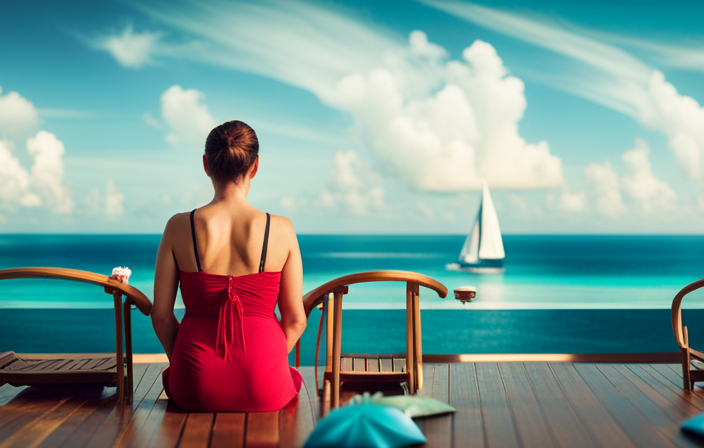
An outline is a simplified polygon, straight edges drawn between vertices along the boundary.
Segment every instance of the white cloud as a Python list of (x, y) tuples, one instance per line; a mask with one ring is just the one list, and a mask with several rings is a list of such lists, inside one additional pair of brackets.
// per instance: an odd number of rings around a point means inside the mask
[(39, 131), (34, 137), (27, 140), (27, 151), (31, 155), (33, 162), (30, 173), (30, 179), (31, 187), (55, 213), (70, 213), (73, 209), (73, 202), (64, 183), (64, 167), (62, 157), (65, 151), (63, 143), (53, 134), (46, 131)]
[(8, 143), (0, 140), (0, 204), (8, 204), (17, 200), (26, 193), (29, 187), (29, 174), (25, 168), (21, 165), (18, 159), (14, 157)]
[[(444, 2), (429, 0), (421, 0), (427, 4), (466, 20), (562, 55), (584, 64), (566, 76), (555, 77), (551, 72), (543, 73), (545, 81), (556, 87), (629, 115), (641, 123), (662, 132), (667, 136), (669, 145), (684, 172), (692, 179), (704, 180), (704, 108), (693, 98), (679, 94), (674, 86), (665, 80), (664, 75), (624, 50), (586, 36), (600, 36), (600, 33), (582, 29), (577, 32), (568, 29), (563, 25), (548, 19), (533, 19), (466, 2)], [(603, 35), (606, 40), (616, 41), (623, 40)]]
[(117, 34), (102, 36), (89, 41), (90, 45), (96, 49), (106, 51), (111, 54), (120, 65), (127, 68), (139, 69), (145, 65), (152, 63), (152, 56), (158, 52), (161, 37), (161, 33), (147, 31), (141, 32), (135, 32), (130, 24), (121, 33)]
[(99, 190), (95, 187), (91, 187), (88, 194), (84, 197), (82, 202), (84, 209), (87, 214), (96, 216), (100, 214), (100, 208), (101, 198)]
[(329, 208), (342, 208), (352, 215), (359, 216), (367, 216), (373, 213), (384, 213), (388, 208), (384, 200), (385, 190), (378, 185), (378, 177), (355, 151), (338, 151), (335, 155), (335, 165), (329, 176), (328, 188), (319, 194), (318, 205)]
[(198, 144), (203, 145), (208, 134), (216, 125), (216, 121), (211, 115), (206, 105), (200, 103), (204, 98), (204, 93), (194, 89), (184, 89), (178, 85), (174, 85), (161, 94), (161, 111), (162, 117), (170, 132), (166, 136), (166, 141), (173, 146), (192, 144)]
[(10, 139), (22, 139), (26, 137), (37, 130), (39, 126), (39, 116), (37, 110), (31, 102), (21, 96), (16, 92), (12, 91), (2, 96), (2, 88), (0, 88), (0, 137), (4, 137)]
[(667, 183), (654, 175), (649, 158), (649, 147), (645, 141), (637, 139), (634, 148), (622, 154), (623, 173), (620, 177), (608, 160), (603, 163), (592, 163), (585, 170), (587, 188), (584, 192), (572, 193), (565, 187), (558, 197), (548, 195), (548, 203), (558, 209), (570, 212), (583, 212), (592, 209), (602, 215), (614, 217), (626, 213), (632, 213), (640, 215), (651, 215), (655, 213), (675, 210), (677, 206), (677, 194)]
[(633, 203), (636, 208), (646, 214), (651, 214), (655, 211), (666, 210), (672, 207), (677, 199), (677, 194), (667, 183), (655, 177), (652, 172), (652, 167), (649, 158), (649, 146), (644, 140), (637, 139), (635, 148), (624, 153), (622, 157), (626, 172), (622, 179), (624, 193)]
[(386, 170), (396, 175), (416, 189), (430, 191), (460, 191), (480, 188), (485, 175), (492, 188), (539, 188), (559, 186), (563, 182), (561, 160), (550, 153), (547, 143), (529, 144), (518, 134), (518, 121), (522, 118), (526, 105), (523, 82), (509, 75), (494, 48), (488, 43), (476, 41), (462, 53), (464, 61), (446, 60), (444, 49), (427, 41), (425, 34), (414, 30), (409, 39), (410, 47), (388, 54), (383, 65), (365, 73), (348, 75), (338, 82), (335, 88), (321, 98), (324, 102), (353, 114), (358, 132), (371, 148), (376, 159)]
[(611, 216), (615, 216), (624, 213), (625, 209), (618, 175), (613, 169), (608, 161), (602, 164), (593, 163), (587, 167), (586, 172), (589, 196), (593, 201), (595, 210), (602, 215)]
[(105, 199), (105, 214), (110, 217), (119, 216), (124, 214), (124, 208), (123, 204), (125, 198), (123, 194), (119, 192), (116, 185), (112, 179), (109, 179), (107, 185), (107, 189)]

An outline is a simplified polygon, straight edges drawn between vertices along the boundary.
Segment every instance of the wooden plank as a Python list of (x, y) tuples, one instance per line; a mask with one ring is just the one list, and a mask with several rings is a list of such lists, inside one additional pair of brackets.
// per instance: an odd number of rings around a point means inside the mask
[[(425, 381), (424, 387), (417, 392), (421, 396), (427, 396), (436, 399), (445, 403), (449, 403), (449, 369), (447, 364), (423, 364), (423, 374)], [(436, 416), (423, 419), (425, 424), (425, 429), (424, 433), (428, 441), (427, 443), (429, 447), (446, 447), (448, 448), (452, 446), (452, 430), (453, 417), (451, 413), (446, 415)], [(426, 375), (430, 370), (432, 367), (432, 375)]]
[(279, 433), (278, 429), (279, 411), (272, 411), (268, 412), (249, 412), (247, 418), (247, 426), (245, 438), (245, 443), (248, 448), (276, 448), (279, 442)]
[(211, 448), (243, 448), (244, 442), (246, 423), (246, 413), (216, 413), (211, 439)]
[(0, 408), (0, 440), (5, 440), (34, 419), (46, 412), (51, 412), (68, 399), (52, 391), (39, 390), (31, 388), (24, 393), (16, 397), (10, 402)]
[(393, 364), (392, 371), (395, 372), (406, 372), (406, 362), (405, 358), (395, 357), (393, 359)]
[[(427, 437), (428, 435), (426, 429), (426, 419), (415, 418), (417, 419), (413, 419), (423, 434), (425, 435), (428, 442), (425, 446), (429, 447), (433, 446), (430, 443), (431, 440)], [(425, 371), (425, 375), (429, 382), (432, 382), (434, 375), (434, 365), (430, 364), (422, 366)], [(418, 396), (430, 396), (432, 389), (430, 390), (422, 391), (418, 391)]]
[(213, 413), (195, 413), (189, 413), (184, 426), (183, 431), (179, 445), (179, 448), (207, 448), (209, 445), (215, 414)]
[(349, 357), (343, 357), (345, 358), (341, 358), (340, 370), (345, 372), (352, 371), (353, 369), (353, 359)]
[(596, 446), (589, 433), (575, 413), (562, 391), (547, 363), (525, 363), (525, 369), (534, 393), (555, 436), (556, 441), (559, 446), (574, 447), (591, 447)]
[(508, 398), (521, 443), (524, 448), (539, 447), (552, 447), (556, 446), (554, 435), (546, 421), (539, 404), (532, 389), (524, 368), (523, 363), (499, 363), (499, 369)]
[(350, 370), (357, 371), (367, 371), (366, 364), (366, 359), (357, 357), (353, 358), (353, 362), (352, 369)]
[(63, 399), (58, 406), (50, 407), (44, 412), (38, 415), (11, 435), (0, 442), (0, 448), (20, 447), (27, 448), (35, 448), (78, 408), (86, 401), (85, 397), (72, 397)]
[(701, 410), (704, 410), (704, 398), (698, 393), (696, 387), (693, 391), (689, 392), (684, 391), (682, 384), (677, 384), (672, 381), (672, 378), (667, 377), (668, 373), (664, 370), (665, 376), (651, 365), (625, 365), (631, 370), (639, 376), (641, 372), (645, 372), (645, 378), (649, 377), (676, 393), (691, 404)]
[(616, 446), (626, 448), (636, 447), (595, 396), (571, 363), (550, 363), (549, 365), (567, 399), (583, 424), (590, 432), (595, 441), (602, 446)]
[(479, 363), (475, 365), (476, 375), (487, 446), (492, 447), (520, 447), (519, 439), (499, 372), (497, 364), (493, 363)]
[(640, 414), (639, 410), (630, 405), (608, 379), (597, 369), (596, 365), (576, 363), (574, 366), (587, 385), (594, 394), (636, 446), (673, 446), (670, 442)]
[(379, 362), (380, 364), (380, 372), (393, 372), (393, 359), (387, 358), (380, 358)]
[[(640, 366), (635, 366), (635, 370), (631, 370), (624, 365), (614, 365), (612, 366), (599, 366), (599, 369), (603, 372), (608, 369), (614, 369), (627, 379), (661, 409), (667, 413), (675, 422), (681, 422), (690, 417), (702, 413), (699, 409), (680, 397), (670, 389), (657, 382), (644, 372)], [(642, 377), (634, 372), (639, 368), (643, 372)]]
[(698, 394), (691, 392), (685, 392), (681, 386), (676, 386), (657, 372), (651, 369), (646, 365), (624, 365), (623, 368), (628, 369), (640, 379), (649, 385), (659, 393), (668, 399), (680, 409), (685, 405), (694, 408), (698, 414), (704, 409), (704, 402), (696, 396)]
[[(89, 416), (85, 420), (70, 436), (64, 443), (63, 446), (68, 447), (80, 447), (84, 446), (97, 430), (106, 420), (109, 415), (114, 414), (117, 398), (114, 393), (115, 388), (105, 388), (103, 394), (106, 396), (96, 410)], [(135, 367), (135, 377), (138, 387), (134, 399), (136, 403), (142, 400), (146, 391), (140, 387), (143, 381), (149, 381), (145, 376), (148, 366), (147, 364), (141, 364)]]
[[(151, 414), (157, 415), (161, 415), (161, 419), (155, 424), (149, 440), (148, 448), (173, 448), (178, 445), (180, 438), (188, 413), (180, 409), (175, 406), (171, 406), (163, 391), (159, 399), (155, 404)], [(145, 434), (143, 440), (146, 440), (149, 435)], [(147, 433), (147, 428), (143, 431)]]
[(88, 417), (97, 411), (102, 402), (110, 398), (101, 399), (94, 397), (86, 401), (62, 423), (46, 437), (44, 441), (38, 445), (41, 448), (51, 448), (60, 446), (79, 428)]
[(623, 375), (610, 365), (596, 365), (597, 369), (605, 376), (631, 405), (655, 428), (676, 446), (696, 446), (689, 442), (679, 430), (679, 425), (685, 418), (673, 418), (650, 397), (642, 390), (637, 387)]
[(454, 425), (453, 434), (455, 447), (486, 447), (485, 441), (482, 415), (475, 372), (474, 364), (470, 363), (462, 364), (449, 364), (450, 387), (449, 394), (450, 402), (457, 410), (453, 417)]
[[(93, 447), (102, 448), (108, 443), (120, 443), (126, 446), (134, 438), (138, 430), (144, 423), (160, 394), (162, 390), (161, 373), (165, 364), (150, 364), (135, 392), (135, 397), (131, 407), (127, 405), (122, 409), (118, 406), (114, 407), (110, 413), (87, 442), (85, 446), (89, 448)], [(122, 442), (126, 435), (126, 440)]]
[(367, 367), (368, 371), (373, 372), (380, 372), (380, 359), (378, 358), (369, 358), (367, 361)]
[(314, 409), (307, 389), (304, 385), (298, 395), (281, 410), (279, 420), (279, 425), (280, 441), (279, 448), (286, 448), (301, 447), (305, 442), (314, 428), (315, 424)]

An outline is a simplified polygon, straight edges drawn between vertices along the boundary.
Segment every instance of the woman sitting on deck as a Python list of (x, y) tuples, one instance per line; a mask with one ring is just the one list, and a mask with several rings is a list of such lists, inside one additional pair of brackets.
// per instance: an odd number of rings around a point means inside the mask
[[(230, 121), (213, 129), (206, 140), (203, 165), (214, 186), (214, 198), (210, 203), (191, 212), (177, 214), (168, 221), (157, 253), (152, 321), (156, 333), (171, 363), (163, 375), (165, 392), (181, 408), (192, 411), (268, 411), (281, 409), (297, 394), (301, 386), (301, 375), (288, 365), (288, 355), (303, 332), (306, 321), (302, 300), (302, 264), (297, 238), (291, 223), (287, 218), (269, 215), (253, 207), (246, 200), (252, 180), (258, 171), (258, 141), (254, 130), (242, 121)], [(180, 324), (175, 317), (173, 309), (179, 282), (186, 313)], [(277, 302), (282, 320), (276, 320), (275, 309)]]

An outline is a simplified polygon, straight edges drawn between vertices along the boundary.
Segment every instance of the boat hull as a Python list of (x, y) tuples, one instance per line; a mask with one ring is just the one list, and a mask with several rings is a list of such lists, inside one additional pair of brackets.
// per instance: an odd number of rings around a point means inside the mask
[(446, 265), (446, 269), (449, 270), (467, 272), (481, 274), (497, 274), (504, 273), (505, 269), (503, 266), (503, 259), (496, 260), (482, 260), (478, 263), (451, 263)]

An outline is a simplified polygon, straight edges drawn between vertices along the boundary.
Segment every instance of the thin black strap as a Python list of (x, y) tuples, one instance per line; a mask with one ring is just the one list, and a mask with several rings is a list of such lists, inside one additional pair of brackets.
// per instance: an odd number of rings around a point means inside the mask
[(267, 212), (267, 219), (264, 238), (262, 253), (259, 268), (260, 273), (264, 271), (266, 257), (268, 242), (269, 231), (270, 225), (270, 216)]
[(191, 213), (190, 216), (190, 220), (192, 233), (192, 237), (195, 256), (196, 261), (199, 273), (200, 272), (202, 272), (198, 253), (198, 249), (196, 240), (196, 236), (194, 224), (194, 214), (196, 210), (195, 208)]

